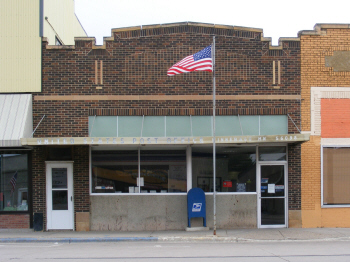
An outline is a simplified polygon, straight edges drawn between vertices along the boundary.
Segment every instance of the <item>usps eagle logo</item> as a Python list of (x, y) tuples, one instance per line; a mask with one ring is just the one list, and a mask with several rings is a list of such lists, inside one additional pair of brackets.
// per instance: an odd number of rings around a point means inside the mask
[(192, 212), (200, 212), (201, 211), (202, 203), (193, 203)]

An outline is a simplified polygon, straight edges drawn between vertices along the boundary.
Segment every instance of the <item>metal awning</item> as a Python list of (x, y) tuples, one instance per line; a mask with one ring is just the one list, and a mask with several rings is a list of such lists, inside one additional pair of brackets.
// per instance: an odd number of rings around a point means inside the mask
[[(117, 146), (126, 145), (184, 145), (201, 144), (206, 145), (213, 144), (213, 137), (209, 136), (205, 136), (203, 137), (54, 137), (32, 138), (25, 138), (21, 139), (23, 145), (113, 145)], [(251, 136), (216, 136), (216, 144), (249, 144), (272, 143), (297, 143), (309, 141), (311, 135), (307, 134), (286, 134), (282, 135)]]
[(22, 146), (20, 138), (27, 138), (31, 137), (32, 132), (33, 128), (32, 113), (32, 94), (1, 94), (0, 97), (0, 147), (15, 147)]

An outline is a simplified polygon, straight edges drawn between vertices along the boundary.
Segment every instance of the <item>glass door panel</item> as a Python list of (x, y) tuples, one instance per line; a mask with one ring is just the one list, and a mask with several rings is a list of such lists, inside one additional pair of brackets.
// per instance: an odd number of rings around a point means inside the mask
[(68, 210), (68, 194), (67, 173), (67, 168), (52, 168), (52, 172), (51, 170), (52, 176), (52, 210)]
[(285, 165), (261, 165), (260, 168), (260, 226), (277, 225), (286, 225), (286, 202), (285, 169)]
[(52, 191), (52, 210), (68, 210), (68, 191), (66, 190), (54, 190), (56, 191)]
[(285, 223), (285, 210), (284, 199), (282, 198), (264, 198), (266, 199), (261, 199), (261, 225), (284, 225)]

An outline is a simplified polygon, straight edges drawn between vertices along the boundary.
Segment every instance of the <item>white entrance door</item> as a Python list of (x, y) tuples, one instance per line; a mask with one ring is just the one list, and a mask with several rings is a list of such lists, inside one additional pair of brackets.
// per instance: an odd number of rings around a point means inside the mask
[(287, 213), (288, 209), (288, 204), (287, 200), (288, 194), (287, 190), (288, 186), (287, 181), (287, 164), (264, 164), (259, 165), (259, 172), (258, 179), (259, 177), (258, 200), (258, 228), (273, 228), (288, 227), (287, 221), (288, 219)]
[(46, 176), (47, 214), (47, 230), (57, 229), (74, 230), (74, 216), (73, 193), (73, 162), (46, 162)]

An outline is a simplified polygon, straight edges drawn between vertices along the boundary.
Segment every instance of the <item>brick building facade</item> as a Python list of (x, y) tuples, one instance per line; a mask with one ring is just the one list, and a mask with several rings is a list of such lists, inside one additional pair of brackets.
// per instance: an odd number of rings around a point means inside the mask
[[(280, 226), (301, 227), (301, 143), (309, 137), (300, 133), (301, 117), (300, 38), (281, 39), (278, 47), (271, 47), (271, 40), (262, 36), (262, 30), (257, 29), (189, 23), (114, 29), (110, 38), (105, 38), (103, 46), (95, 46), (94, 38), (76, 38), (75, 46), (50, 46), (43, 40), (43, 59), (42, 92), (33, 94), (33, 121), (36, 126), (43, 118), (32, 139), (23, 139), (23, 145), (33, 145), (33, 213), (43, 215), (45, 230), (56, 229), (55, 216), (73, 202), (73, 227), (67, 229), (82, 230), (154, 230), (183, 229), (187, 226), (186, 193), (191, 187), (200, 187), (206, 191), (208, 226), (213, 226), (212, 202), (214, 182), (210, 179), (214, 168), (205, 165), (211, 161), (212, 134), (210, 129), (213, 111), (212, 96), (212, 74), (208, 72), (196, 72), (167, 77), (167, 69), (177, 61), (210, 45), (215, 34), (216, 82), (216, 97), (218, 177), (214, 184), (217, 189), (217, 216), (219, 228)], [(68, 167), (72, 163), (73, 190), (66, 189)], [(165, 126), (164, 136), (156, 133)], [(134, 135), (140, 127), (142, 132)]]
[(310, 141), (302, 145), (302, 223), (303, 227), (350, 227), (348, 218), (350, 213), (348, 206), (350, 199), (348, 191), (349, 182), (347, 178), (349, 167), (347, 158), (349, 145), (349, 121), (350, 69), (349, 65), (350, 39), (350, 32), (349, 25), (343, 24), (316, 24), (313, 31), (301, 31), (299, 34), (301, 42), (301, 88), (302, 102), (301, 107), (302, 131), (310, 134)]

